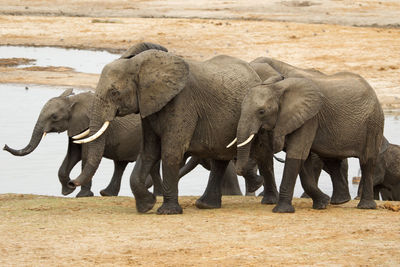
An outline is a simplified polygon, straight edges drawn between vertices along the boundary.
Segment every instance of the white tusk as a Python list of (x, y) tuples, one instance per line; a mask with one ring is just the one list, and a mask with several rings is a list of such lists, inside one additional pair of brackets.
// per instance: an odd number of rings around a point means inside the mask
[(253, 139), (255, 134), (254, 134), (250, 135), (250, 136), (247, 140), (242, 143), (238, 145), (237, 146), (237, 147), (241, 147), (247, 144)]
[(72, 137), (72, 139), (77, 140), (75, 139), (80, 139), (87, 136), (89, 134), (90, 130), (91, 129), (88, 129), (83, 132)]
[(226, 148), (229, 148), (234, 145), (237, 141), (237, 136), (231, 143), (226, 146)]
[(44, 132), (42, 138), (42, 139), (46, 136), (47, 132)]
[(85, 139), (75, 141), (73, 142), (79, 144), (91, 142), (95, 140), (103, 134), (109, 125), (110, 122), (108, 121), (106, 121), (100, 129), (100, 130), (93, 135)]

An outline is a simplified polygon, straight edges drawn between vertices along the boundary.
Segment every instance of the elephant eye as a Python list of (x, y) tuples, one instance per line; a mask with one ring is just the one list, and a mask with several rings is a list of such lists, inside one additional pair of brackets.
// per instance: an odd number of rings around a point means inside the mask
[(53, 121), (57, 121), (58, 120), (58, 116), (56, 114), (52, 114), (51, 117), (51, 118)]
[(265, 110), (263, 109), (259, 109), (258, 111), (258, 115), (262, 116), (263, 115), (265, 114)]

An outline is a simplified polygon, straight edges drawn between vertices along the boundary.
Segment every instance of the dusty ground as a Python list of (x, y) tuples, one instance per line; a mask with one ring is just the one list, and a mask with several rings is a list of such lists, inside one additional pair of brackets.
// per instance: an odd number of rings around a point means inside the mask
[[(312, 210), (309, 200), (295, 200), (296, 214), (272, 214), (272, 206), (262, 206), (255, 197), (228, 197), (223, 200), (223, 208), (218, 210), (197, 210), (194, 206), (195, 197), (180, 198), (185, 214), (177, 216), (138, 215), (135, 211), (133, 198), (68, 199), (32, 196), (0, 195), (0, 266), (41, 265), (168, 265), (172, 266), (209, 265), (227, 266), (248, 265), (380, 265), (389, 266), (400, 265), (400, 213), (383, 209), (383, 202), (378, 210), (364, 211), (355, 209), (356, 202), (319, 211)], [(249, 60), (262, 56), (274, 57), (301, 67), (313, 67), (325, 72), (352, 71), (363, 75), (376, 90), (384, 109), (400, 108), (400, 3), (396, 1), (352, 1), (348, 0), (292, 1), (249, 1), (110, 1), (96, 1), (2, 0), (0, 7), (0, 45), (25, 45), (69, 47), (91, 49), (104, 49), (119, 53), (136, 42), (145, 41), (160, 43), (173, 52), (192, 59), (203, 60), (218, 54), (226, 54)], [(21, 59), (0, 60), (0, 83), (29, 83), (95, 88), (99, 76), (94, 74), (77, 73), (67, 68), (32, 68), (18, 69), (8, 63), (19, 63)]]
[[(154, 214), (154, 210), (150, 214), (140, 215), (135, 212), (135, 204), (133, 198), (124, 197), (73, 199), (47, 197), (27, 195), (0, 195), (0, 232), (2, 237), (0, 241), (0, 265), (67, 266), (107, 265), (124, 266), (194, 266), (286, 266), (290, 265), (377, 266), (394, 266), (400, 264), (400, 250), (399, 213), (382, 208), (384, 203), (380, 202), (378, 210), (368, 211), (355, 209), (356, 201), (340, 206), (330, 206), (327, 210), (317, 211), (311, 209), (311, 201), (295, 199), (296, 214), (272, 214), (272, 206), (260, 205), (260, 198), (252, 197), (223, 197), (223, 208), (216, 210), (199, 210), (194, 207), (195, 197), (182, 197), (180, 201), (184, 209), (184, 215), (168, 216), (159, 216)], [(161, 205), (161, 199), (158, 199), (157, 207)], [(391, 202), (392, 206), (400, 203)]]

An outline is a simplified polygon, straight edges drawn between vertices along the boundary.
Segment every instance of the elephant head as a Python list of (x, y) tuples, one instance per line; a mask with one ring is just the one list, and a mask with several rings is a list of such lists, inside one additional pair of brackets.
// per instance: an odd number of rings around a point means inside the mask
[[(51, 99), (44, 105), (36, 122), (29, 144), (25, 148), (18, 150), (13, 149), (6, 145), (5, 145), (3, 149), (16, 156), (24, 156), (33, 152), (40, 142), (42, 138), (48, 133), (56, 132), (59, 133), (66, 131), (71, 135), (78, 134), (80, 130), (84, 130), (88, 125), (88, 118), (85, 120), (77, 116), (73, 117), (71, 112), (76, 103), (68, 96), (73, 95), (73, 89), (68, 89), (59, 96)], [(75, 123), (70, 123), (72, 119)]]
[(78, 186), (85, 183), (92, 177), (91, 173), (96, 171), (98, 164), (96, 157), (98, 150), (99, 144), (104, 141), (104, 134), (110, 122), (117, 116), (123, 116), (133, 113), (140, 113), (142, 118), (144, 118), (158, 111), (170, 101), (176, 95), (184, 88), (188, 77), (188, 66), (184, 60), (178, 57), (163, 51), (152, 49), (133, 56), (126, 55), (108, 64), (103, 69), (96, 90), (95, 99), (93, 102), (90, 114), (90, 125), (89, 129), (91, 134), (88, 138), (74, 142), (81, 143), (89, 143), (87, 162), (81, 174), (74, 180), (69, 183), (70, 187)]
[(237, 131), (237, 139), (238, 145), (237, 154), (237, 170), (240, 175), (250, 155), (251, 142), (261, 128), (268, 131), (273, 131), (274, 139), (274, 151), (277, 152), (283, 149), (285, 136), (291, 133), (300, 127), (305, 122), (316, 115), (320, 109), (322, 96), (315, 84), (304, 78), (290, 78), (277, 82), (268, 80), (257, 86), (250, 89), (242, 103), (241, 114)]

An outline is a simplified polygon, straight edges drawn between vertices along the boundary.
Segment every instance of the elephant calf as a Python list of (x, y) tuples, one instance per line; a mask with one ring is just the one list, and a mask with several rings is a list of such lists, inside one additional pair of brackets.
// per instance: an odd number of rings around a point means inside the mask
[[(33, 152), (40, 142), (45, 133), (68, 131), (68, 149), (64, 160), (58, 171), (59, 180), (62, 185), (62, 194), (67, 195), (75, 191), (66, 185), (70, 180), (70, 173), (75, 165), (82, 160), (83, 167), (86, 162), (86, 155), (87, 145), (82, 145), (73, 143), (73, 136), (77, 135), (89, 127), (89, 119), (87, 116), (90, 105), (95, 95), (90, 92), (73, 95), (72, 89), (68, 89), (59, 96), (51, 99), (45, 104), (41, 111), (32, 134), (31, 140), (27, 146), (20, 150), (15, 150), (6, 145), (3, 149), (17, 156), (23, 156)], [(97, 156), (114, 160), (114, 172), (111, 180), (108, 186), (99, 193), (104, 196), (114, 196), (118, 195), (120, 188), (120, 184), (123, 173), (128, 163), (136, 161), (141, 145), (141, 124), (139, 115), (131, 115), (119, 118), (112, 122), (105, 141)], [(155, 185), (155, 189), (161, 192), (160, 186), (161, 178), (159, 172), (159, 164), (152, 170), (151, 175)], [(91, 190), (91, 181), (82, 187), (76, 197), (94, 196)]]
[[(381, 150), (378, 157), (376, 167), (373, 178), (374, 192), (374, 199), (379, 200), (379, 192), (384, 200), (400, 201), (400, 169), (399, 165), (400, 159), (400, 146), (393, 144), (389, 143), (385, 138), (382, 143)], [(362, 184), (361, 182), (358, 192), (359, 197), (362, 189)]]

